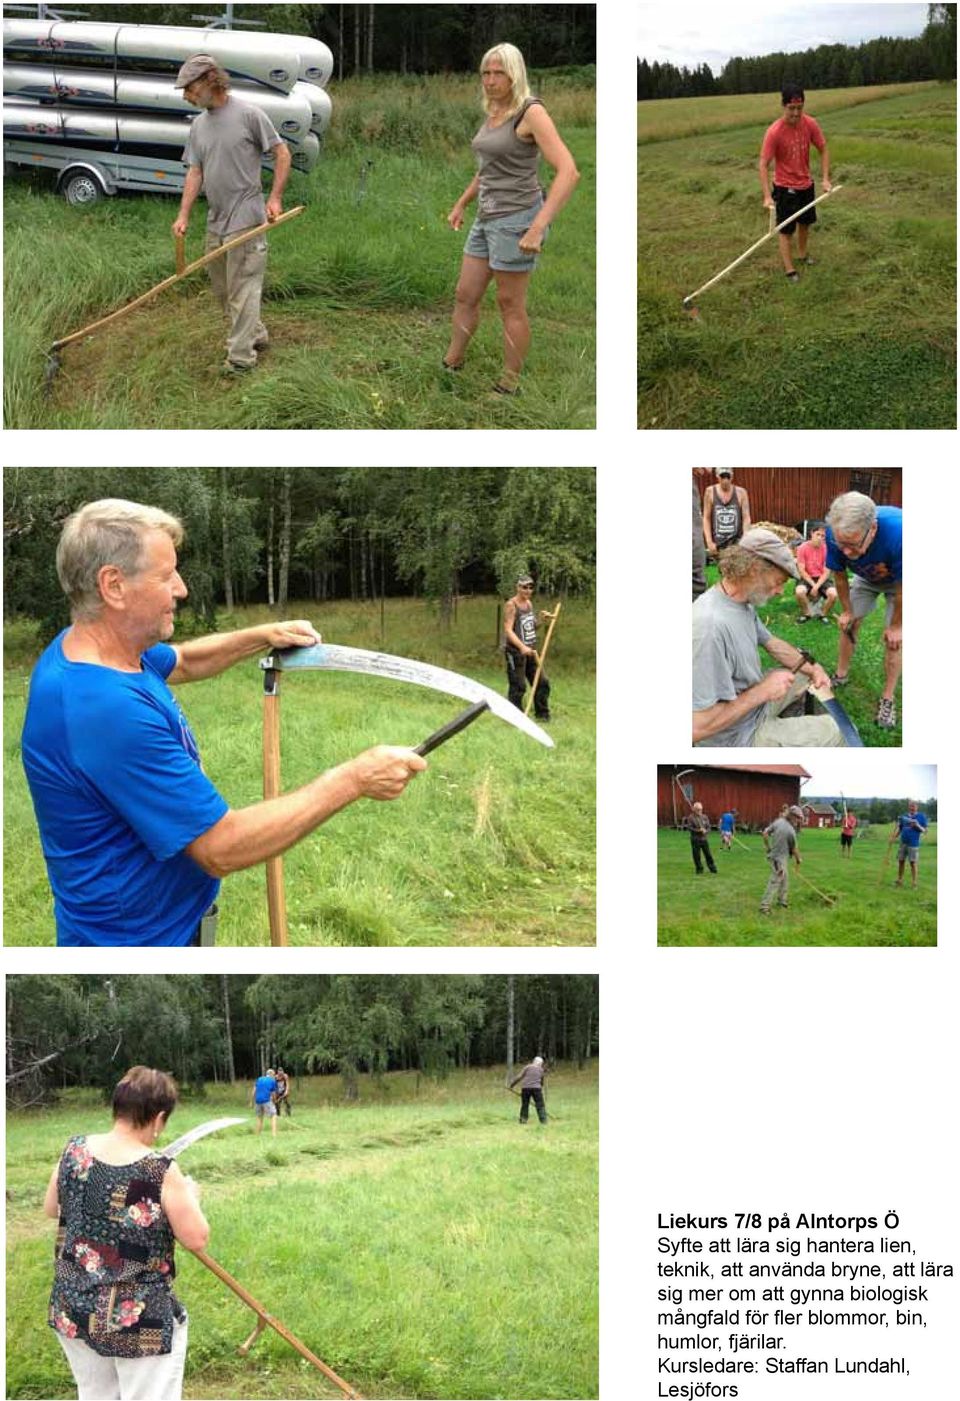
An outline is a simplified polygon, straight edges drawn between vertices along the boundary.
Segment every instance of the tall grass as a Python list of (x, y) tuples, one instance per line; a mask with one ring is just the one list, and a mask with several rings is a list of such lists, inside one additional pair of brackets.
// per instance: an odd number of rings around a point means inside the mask
[[(897, 851), (887, 846), (894, 825), (875, 825), (855, 841), (852, 858), (840, 858), (839, 830), (802, 830), (798, 841), (803, 863), (798, 869), (790, 862), (788, 909), (774, 908), (768, 917), (757, 911), (770, 871), (759, 835), (741, 835), (729, 852), (722, 852), (718, 833), (711, 834), (710, 845), (719, 874), (695, 875), (688, 834), (668, 829), (658, 830), (658, 944), (709, 947), (733, 945), (886, 947), (931, 946), (937, 944), (937, 852), (936, 823), (921, 844), (918, 890), (910, 889), (908, 873), (903, 888), (894, 888)], [(805, 881), (835, 901), (829, 905)]]
[[(473, 173), (469, 139), (479, 122), (475, 83), (466, 78), (352, 80), (334, 90), (334, 121), (321, 162), (310, 175), (293, 174), (286, 203), (306, 202), (309, 212), (272, 236), (264, 306), (273, 346), (251, 378), (224, 384), (216, 375), (223, 353), (221, 320), (201, 273), (88, 341), (66, 349), (50, 395), (44, 393), (45, 352), (51, 343), (146, 290), (172, 271), (172, 200), (160, 196), (118, 197), (83, 211), (69, 208), (40, 175), (16, 174), (5, 190), (5, 422), (7, 427), (593, 427), (594, 417), (594, 171), (592, 89), (560, 86), (547, 99), (584, 175), (575, 196), (558, 221), (529, 291), (534, 339), (523, 396), (507, 402), (490, 392), (501, 362), (500, 324), (490, 300), (466, 370), (454, 377), (439, 370), (464, 238), (448, 229), (445, 216)], [(196, 211), (188, 239), (190, 256), (201, 253), (203, 210)]]
[(846, 187), (820, 208), (809, 248), (817, 263), (792, 286), (782, 275), (775, 239), (701, 297), (699, 321), (684, 314), (681, 301), (766, 232), (768, 223), (761, 203), (757, 164), (764, 117), (750, 125), (643, 145), (639, 149), (638, 422), (641, 428), (936, 428), (955, 426), (955, 84), (936, 84), (906, 95), (883, 96), (831, 112), (823, 125), (831, 150), (831, 178)]
[[(331, 1366), (369, 1397), (589, 1397), (597, 1395), (597, 1080), (594, 1066), (582, 1072), (561, 1068), (548, 1085), (548, 1104), (557, 1116), (545, 1127), (516, 1124), (517, 1101), (504, 1093), (502, 1069), (456, 1073), (440, 1085), (408, 1076), (385, 1076), (380, 1089), (364, 1086), (359, 1104), (338, 1104), (335, 1076), (294, 1085), (293, 1118), (283, 1120), (276, 1139), (241, 1128), (208, 1137), (184, 1154), (182, 1168), (197, 1178), (212, 1231), (210, 1253)], [(7, 1116), (7, 1395), (34, 1398), (73, 1394), (62, 1354), (44, 1320), (50, 1285), (53, 1224), (39, 1210), (47, 1177), (70, 1133), (103, 1131), (109, 1116), (102, 1105), (79, 1093), (50, 1113)], [(272, 1331), (265, 1334), (247, 1359), (237, 1359), (236, 1347), (255, 1322), (239, 1301), (185, 1251), (177, 1250), (177, 1290), (191, 1314), (185, 1397), (294, 1398), (337, 1394)], [(249, 1113), (249, 1086), (217, 1087), (203, 1103), (184, 1103), (173, 1121), (172, 1136), (217, 1115)]]
[[(780, 115), (781, 97), (779, 92), (693, 98), (652, 100), (637, 103), (638, 142), (645, 144), (721, 131), (775, 120)], [(914, 82), (880, 86), (868, 86), (806, 91), (810, 112), (828, 113), (872, 102), (884, 101), (891, 97), (933, 90), (939, 85), (933, 82)]]
[[(291, 943), (304, 945), (591, 944), (595, 941), (595, 737), (592, 609), (571, 599), (550, 650), (554, 750), (548, 750), (489, 716), (431, 755), (428, 769), (396, 803), (357, 802), (286, 854), (284, 861)], [(281, 728), (284, 790), (288, 791), (378, 742), (416, 745), (463, 706), (455, 700), (417, 687), (334, 673), (305, 673), (284, 677)], [(8, 944), (53, 944), (52, 903), (19, 749), (33, 640), (22, 623), (9, 631), (4, 682), (5, 939)], [(386, 609), (386, 631), (381, 635), (378, 605), (342, 605), (305, 609), (328, 639), (415, 656), (465, 673), (503, 692), (506, 681), (495, 645), (496, 600), (475, 598), (461, 602), (454, 631), (443, 634), (424, 604), (397, 600)], [(179, 690), (178, 697), (196, 734), (207, 773), (233, 808), (257, 802), (262, 796), (262, 684), (254, 662)], [(222, 889), (219, 943), (248, 946), (268, 944), (263, 866), (230, 875)], [(225, 627), (262, 620), (257, 610), (222, 620)]]

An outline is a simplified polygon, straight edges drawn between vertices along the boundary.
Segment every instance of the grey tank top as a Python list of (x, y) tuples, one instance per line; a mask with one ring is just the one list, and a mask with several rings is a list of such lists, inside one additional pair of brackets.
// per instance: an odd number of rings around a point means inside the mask
[(481, 221), (527, 210), (543, 197), (538, 177), (540, 154), (537, 144), (517, 137), (516, 128), (531, 105), (543, 105), (538, 98), (531, 98), (511, 117), (493, 128), (487, 120), (470, 143), (477, 162), (479, 178), (478, 215)]

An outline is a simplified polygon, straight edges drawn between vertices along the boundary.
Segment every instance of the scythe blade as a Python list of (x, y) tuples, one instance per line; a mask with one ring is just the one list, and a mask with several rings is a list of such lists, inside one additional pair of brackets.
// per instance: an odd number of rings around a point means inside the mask
[(553, 741), (547, 733), (501, 695), (480, 683), (458, 673), (415, 660), (384, 653), (324, 643), (275, 651), (261, 660), (260, 665), (265, 671), (321, 670), (344, 671), (414, 684), (445, 693), (475, 704), (483, 700), (494, 715), (547, 747), (554, 747)]

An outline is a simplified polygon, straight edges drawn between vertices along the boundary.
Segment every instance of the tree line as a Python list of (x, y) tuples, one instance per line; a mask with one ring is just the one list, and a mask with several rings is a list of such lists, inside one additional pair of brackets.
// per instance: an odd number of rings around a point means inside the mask
[(593, 593), (595, 581), (595, 473), (591, 468), (226, 468), (185, 466), (177, 468), (8, 468), (4, 474), (4, 617), (23, 616), (37, 621), (40, 641), (49, 641), (69, 621), (67, 602), (57, 582), (54, 561), (57, 539), (67, 517), (83, 503), (107, 497), (124, 497), (162, 508), (182, 519), (187, 533), (179, 557), (197, 627), (211, 628), (217, 610), (264, 602), (282, 611), (289, 601), (373, 600), (410, 595), (435, 600), (443, 621), (449, 621), (459, 593), (511, 593), (517, 574), (530, 569), (541, 588), (562, 596)]
[[(335, 79), (380, 72), (431, 73), (476, 71), (483, 53), (497, 42), (509, 41), (521, 48), (531, 68), (592, 65), (595, 61), (596, 18), (594, 4), (381, 4), (241, 4), (235, 8), (235, 28), (310, 35), (326, 43), (335, 57)], [(113, 22), (197, 26), (197, 5), (96, 4), (83, 6), (84, 18)], [(205, 6), (207, 15), (223, 13), (225, 6)]]
[[(846, 800), (847, 809), (861, 820), (865, 820), (872, 824), (887, 824), (895, 821), (897, 817), (906, 812), (909, 798), (880, 798), (874, 797), (869, 799), (858, 798)], [(932, 823), (937, 821), (937, 800), (933, 798), (922, 802), (918, 800), (918, 810), (927, 816)], [(803, 802), (830, 803), (841, 816), (843, 809), (843, 798), (839, 796), (835, 797), (804, 797)]]
[(794, 82), (812, 91), (830, 88), (856, 87), (929, 80), (947, 81), (956, 79), (956, 5), (928, 5), (928, 24), (918, 38), (881, 37), (856, 45), (826, 44), (800, 52), (777, 52), (755, 57), (734, 57), (727, 61), (717, 76), (706, 62), (694, 68), (639, 59), (637, 65), (637, 100), (781, 91), (785, 82)]
[(598, 979), (593, 975), (200, 975), (100, 976), (67, 974), (7, 976), (7, 1106), (20, 1109), (51, 1106), (61, 1090), (74, 1086), (98, 1088), (107, 1097), (130, 1064), (146, 1064), (173, 1074), (185, 1091), (202, 1096), (207, 1084), (250, 1080), (279, 1063), (292, 1074), (340, 1074), (345, 1099), (360, 1097), (362, 1078), (404, 1069), (442, 1080), (454, 1068), (513, 1065), (538, 1055), (583, 1066), (599, 1049)]

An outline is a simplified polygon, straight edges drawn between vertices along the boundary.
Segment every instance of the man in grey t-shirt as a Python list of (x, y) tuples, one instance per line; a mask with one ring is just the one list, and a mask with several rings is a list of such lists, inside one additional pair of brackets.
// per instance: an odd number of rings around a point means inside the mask
[[(781, 712), (813, 685), (823, 699), (833, 698), (828, 675), (818, 663), (805, 662), (802, 653), (789, 643), (772, 635), (758, 618), (756, 608), (782, 592), (788, 577), (799, 578), (799, 570), (789, 549), (774, 532), (755, 526), (720, 555), (721, 580), (693, 604), (693, 744), (698, 745), (770, 747), (795, 746), (835, 747), (844, 745), (838, 728), (830, 715), (781, 717)], [(760, 646), (780, 665), (764, 674), (760, 663)]]
[[(245, 231), (277, 218), (282, 212), (282, 195), (291, 165), (291, 152), (262, 110), (230, 94), (228, 76), (210, 55), (200, 54), (187, 59), (179, 71), (175, 86), (182, 89), (187, 101), (203, 110), (191, 125), (183, 159), (188, 167), (179, 213), (172, 227), (176, 237), (186, 233), (190, 212), (202, 188), (208, 203), (206, 251), (211, 251)], [(232, 374), (248, 371), (256, 364), (258, 351), (268, 343), (268, 333), (259, 316), (267, 252), (265, 235), (248, 241), (208, 266), (213, 291), (230, 323), (224, 372)], [(274, 177), (270, 194), (264, 204), (261, 182), (261, 162), (268, 153), (274, 158)]]
[(762, 833), (765, 850), (771, 865), (771, 872), (760, 906), (761, 913), (768, 914), (775, 895), (779, 906), (786, 907), (788, 890), (788, 862), (792, 855), (798, 867), (802, 862), (797, 846), (796, 830), (803, 825), (804, 816), (801, 808), (792, 804), (783, 816), (776, 818)]

